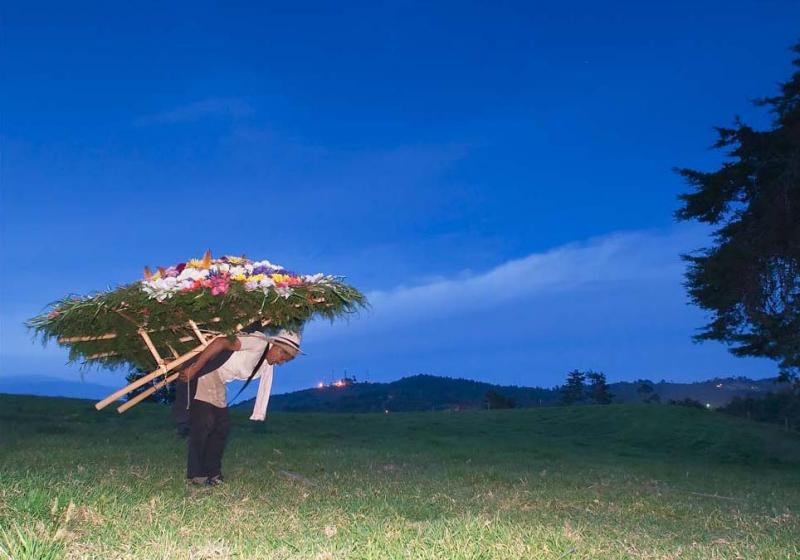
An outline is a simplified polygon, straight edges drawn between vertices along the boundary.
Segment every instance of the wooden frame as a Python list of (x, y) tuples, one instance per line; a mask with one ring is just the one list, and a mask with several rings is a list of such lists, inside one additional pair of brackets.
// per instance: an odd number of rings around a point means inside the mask
[[(200, 344), (184, 354), (179, 355), (171, 346), (167, 345), (175, 358), (167, 362), (159, 353), (145, 328), (139, 328), (138, 333), (154, 358), (158, 367), (153, 371), (111, 394), (95, 404), (95, 408), (99, 410), (160, 376), (164, 376), (164, 379), (131, 398), (117, 408), (118, 413), (122, 413), (139, 403), (158, 390), (166, 386), (177, 379), (179, 375), (177, 372), (167, 375), (171, 371), (177, 368), (201, 353), (212, 341), (224, 335), (216, 331), (202, 331), (194, 321), (190, 320), (188, 324)], [(59, 342), (77, 342), (112, 339), (117, 337), (117, 333), (109, 333), (96, 337), (72, 337), (59, 340)], [(97, 359), (116, 354), (112, 351), (93, 354), (87, 359)], [(186, 336), (178, 339), (182, 342), (188, 342), (195, 337)], [(238, 334), (246, 325), (238, 324), (235, 329)], [(261, 320), (261, 326), (266, 326), (270, 321)], [(213, 318), (211, 322), (218, 322), (220, 318)], [(255, 318), (246, 324), (256, 322)]]

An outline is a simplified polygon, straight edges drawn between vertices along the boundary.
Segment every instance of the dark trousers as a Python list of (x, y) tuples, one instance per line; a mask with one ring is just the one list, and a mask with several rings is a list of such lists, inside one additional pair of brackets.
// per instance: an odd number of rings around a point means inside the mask
[(187, 478), (221, 476), (221, 468), (222, 458), (230, 426), (229, 413), (227, 408), (219, 408), (200, 400), (193, 399), (189, 411), (189, 425), (190, 429), (188, 447)]

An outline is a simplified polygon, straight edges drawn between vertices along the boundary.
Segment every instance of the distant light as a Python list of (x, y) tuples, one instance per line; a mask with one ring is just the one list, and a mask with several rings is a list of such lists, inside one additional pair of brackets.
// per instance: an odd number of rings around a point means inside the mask
[(711, 404), (710, 403), (706, 403), (706, 405), (705, 405), (707, 409), (710, 409), (711, 408)]
[(722, 388), (723, 386), (723, 384), (722, 383), (718, 383), (717, 385), (716, 383), (716, 388)]
[(385, 409), (384, 412), (385, 414), (389, 414), (389, 410), (387, 409)]
[(337, 387), (343, 387), (347, 384), (344, 381), (340, 380), (337, 381), (332, 384)]
[(319, 382), (317, 385), (317, 388), (324, 388), (325, 386), (323, 382)]

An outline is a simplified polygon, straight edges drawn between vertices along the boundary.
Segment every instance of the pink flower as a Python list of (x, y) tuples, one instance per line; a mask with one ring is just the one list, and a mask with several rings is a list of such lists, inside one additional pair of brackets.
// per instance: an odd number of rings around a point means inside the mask
[(220, 275), (218, 276), (213, 276), (210, 280), (212, 295), (221, 295), (226, 294), (229, 289), (229, 278), (225, 275)]

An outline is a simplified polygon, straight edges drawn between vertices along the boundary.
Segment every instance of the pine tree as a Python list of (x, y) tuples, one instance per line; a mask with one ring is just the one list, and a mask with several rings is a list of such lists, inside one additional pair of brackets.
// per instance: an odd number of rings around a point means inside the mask
[[(683, 168), (677, 170), (695, 190), (681, 196), (682, 206), (676, 213), (678, 220), (693, 220), (715, 226), (712, 246), (684, 256), (688, 264), (686, 285), (691, 299), (695, 304), (711, 313), (711, 320), (694, 339), (698, 341), (714, 340), (726, 343), (734, 355), (764, 357), (777, 361), (784, 379), (793, 379), (799, 383), (800, 363), (800, 57), (793, 61), (796, 71), (788, 81), (782, 84), (780, 95), (755, 101), (757, 105), (767, 107), (775, 117), (769, 130), (755, 130), (737, 118), (732, 127), (717, 127), (718, 139), (714, 147), (726, 151), (729, 158), (717, 171), (706, 172)], [(792, 49), (800, 56), (800, 42)]]
[(585, 379), (584, 373), (578, 370), (573, 370), (568, 375), (566, 383), (561, 389), (561, 400), (562, 404), (569, 405), (580, 402), (584, 399), (585, 387), (584, 383)]
[(614, 395), (610, 392), (604, 373), (590, 371), (586, 373), (586, 378), (590, 380), (589, 394), (592, 400), (597, 404), (606, 405), (611, 403)]

